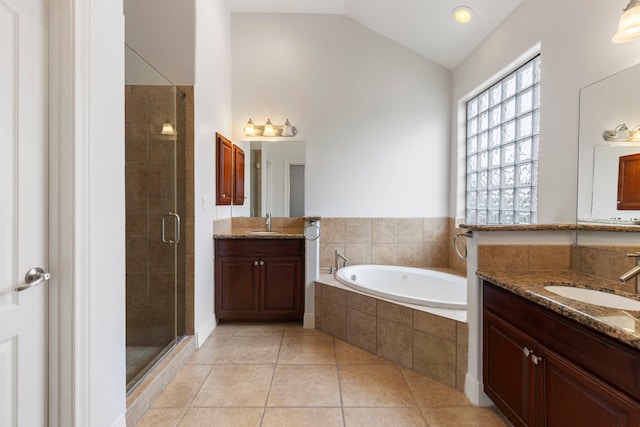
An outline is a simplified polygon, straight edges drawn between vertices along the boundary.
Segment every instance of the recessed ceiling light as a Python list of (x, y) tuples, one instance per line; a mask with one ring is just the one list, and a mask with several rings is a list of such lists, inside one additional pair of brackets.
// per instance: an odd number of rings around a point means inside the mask
[(472, 19), (473, 13), (472, 9), (466, 6), (460, 6), (453, 9), (452, 13), (456, 21), (460, 22), (461, 23), (467, 23)]

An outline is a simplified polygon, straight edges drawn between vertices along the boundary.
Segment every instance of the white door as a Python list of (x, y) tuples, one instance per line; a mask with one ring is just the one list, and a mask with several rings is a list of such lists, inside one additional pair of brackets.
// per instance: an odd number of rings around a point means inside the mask
[(48, 133), (48, 60), (47, 56), (48, 28), (47, 0), (0, 0), (0, 140), (0, 426), (47, 426), (47, 321), (48, 293), (45, 275), (35, 271), (26, 279), (27, 271), (37, 267), (47, 271), (48, 219), (48, 169), (47, 137)]

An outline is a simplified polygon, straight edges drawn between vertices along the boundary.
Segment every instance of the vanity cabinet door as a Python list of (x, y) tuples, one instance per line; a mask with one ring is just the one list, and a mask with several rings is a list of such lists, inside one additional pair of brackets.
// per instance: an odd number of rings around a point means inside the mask
[(239, 206), (244, 205), (245, 195), (245, 155), (243, 150), (235, 144), (233, 147), (233, 204)]
[(540, 371), (538, 376), (539, 426), (640, 426), (640, 404), (544, 346), (539, 346), (536, 352), (542, 359), (538, 366)]
[(223, 320), (252, 320), (258, 317), (260, 312), (259, 266), (255, 265), (255, 257), (221, 256), (216, 259), (215, 270), (215, 298), (216, 316)]
[(232, 200), (233, 184), (232, 162), (233, 156), (233, 145), (230, 140), (229, 140), (219, 133), (216, 133), (216, 157), (216, 205), (231, 205)]
[(534, 425), (535, 407), (535, 366), (529, 358), (536, 346), (535, 340), (485, 309), (483, 321), (483, 368), (484, 390), (496, 405), (515, 426), (523, 426)]
[(262, 267), (262, 305), (261, 310), (266, 319), (271, 317), (283, 320), (300, 320), (303, 315), (303, 300), (302, 296), (304, 279), (304, 271), (303, 258), (300, 256), (276, 256), (263, 258), (264, 264)]

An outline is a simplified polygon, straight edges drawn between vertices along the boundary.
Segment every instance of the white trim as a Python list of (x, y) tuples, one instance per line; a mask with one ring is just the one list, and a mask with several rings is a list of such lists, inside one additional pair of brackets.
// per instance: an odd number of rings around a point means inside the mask
[(486, 407), (495, 406), (492, 400), (485, 394), (483, 390), (483, 386), (482, 382), (476, 381), (468, 372), (465, 377), (465, 382), (464, 386), (465, 394), (473, 406)]
[(112, 427), (126, 427), (126, 414), (123, 414), (120, 416), (113, 422)]
[(308, 329), (314, 329), (315, 327), (315, 314), (313, 313), (306, 313), (304, 314), (303, 323), (303, 328)]
[(215, 315), (216, 314), (212, 314), (212, 316), (208, 318), (208, 322), (202, 322), (199, 326), (196, 331), (196, 347), (200, 348), (202, 345), (217, 326)]
[(50, 240), (49, 249), (52, 278), (49, 290), (50, 329), (49, 334), (49, 426), (89, 426), (89, 319), (88, 314), (89, 252), (89, 214), (88, 193), (89, 118), (90, 6), (81, 0), (51, 0), (49, 4), (49, 57), (50, 115), (49, 122), (50, 144), (49, 177), (50, 209), (49, 216)]
[(73, 283), (72, 287), (73, 303), (73, 378), (74, 426), (91, 425), (90, 354), (90, 285), (91, 281), (90, 248), (91, 233), (90, 224), (90, 148), (91, 134), (90, 129), (91, 117), (90, 113), (91, 73), (91, 28), (92, 16), (90, 2), (79, 0), (72, 0), (74, 13), (73, 20), (73, 99), (73, 159), (73, 199), (72, 203), (73, 233)]

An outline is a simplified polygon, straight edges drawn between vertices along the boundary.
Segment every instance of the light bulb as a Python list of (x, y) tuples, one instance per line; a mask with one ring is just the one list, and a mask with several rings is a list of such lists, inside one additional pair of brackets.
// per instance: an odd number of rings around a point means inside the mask
[(468, 23), (472, 18), (472, 11), (469, 7), (465, 6), (458, 6), (460, 7), (456, 7), (453, 11), (453, 15), (456, 21), (460, 22), (461, 23)]

